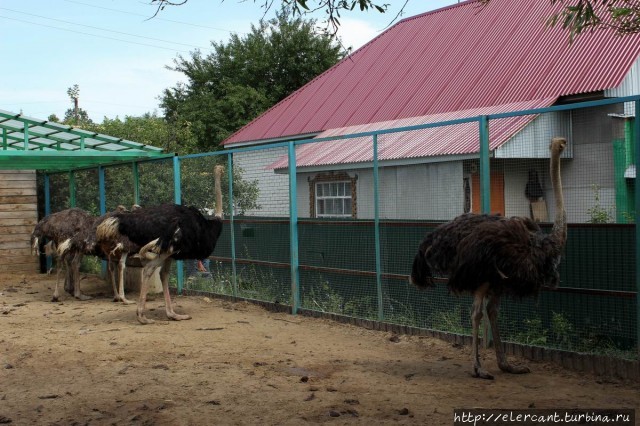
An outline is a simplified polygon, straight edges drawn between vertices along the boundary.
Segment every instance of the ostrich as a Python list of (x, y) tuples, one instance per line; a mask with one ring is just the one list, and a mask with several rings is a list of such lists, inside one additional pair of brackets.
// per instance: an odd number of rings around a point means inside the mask
[(500, 300), (503, 295), (521, 298), (537, 295), (541, 287), (556, 288), (559, 283), (558, 267), (561, 259), (561, 253), (566, 241), (567, 228), (560, 174), (560, 156), (566, 146), (566, 138), (556, 137), (551, 140), (550, 171), (555, 201), (555, 219), (551, 234), (544, 233), (531, 219), (523, 217), (505, 218), (493, 215), (464, 214), (438, 227), (424, 238), (414, 259), (410, 281), (418, 287), (433, 286), (433, 274), (449, 276), (448, 287), (454, 293), (471, 293), (474, 299), (471, 317), (472, 321), (472, 377), (493, 379), (492, 375), (480, 367), (478, 332), (482, 315), (483, 301), (487, 301), (486, 308), (492, 331), (498, 366), (502, 371), (517, 374), (530, 372), (529, 367), (509, 364), (502, 346), (497, 322)]
[(79, 247), (72, 247), (65, 249), (63, 253), (59, 253), (60, 248), (66, 246), (69, 240), (75, 236), (86, 233), (92, 226), (94, 217), (84, 210), (77, 208), (71, 208), (48, 215), (37, 223), (31, 236), (32, 252), (39, 255), (44, 247), (44, 238), (48, 239), (47, 247), (51, 253), (57, 254), (59, 264), (57, 274), (56, 283), (52, 299), (53, 303), (59, 300), (58, 286), (62, 265), (66, 266), (65, 290), (73, 293), (75, 298), (82, 300), (87, 300), (91, 297), (82, 294), (79, 285), (79, 267), (84, 253)]
[[(114, 241), (105, 241), (98, 243), (96, 237), (97, 227), (107, 219), (111, 217), (116, 213), (128, 211), (124, 206), (118, 205), (114, 211), (93, 219), (91, 226), (82, 229), (70, 238), (61, 243), (58, 248), (58, 254), (60, 257), (67, 256), (67, 252), (80, 252), (86, 255), (94, 255), (107, 260), (108, 271), (114, 293), (114, 301), (120, 301), (126, 304), (131, 304), (132, 302), (126, 299), (124, 292), (124, 272), (126, 260), (129, 253), (137, 252), (141, 247), (136, 245), (123, 236)], [(140, 208), (134, 204), (133, 209)], [(116, 273), (119, 275), (116, 279)]]
[(214, 249), (222, 230), (222, 195), (220, 182), (223, 166), (216, 166), (214, 172), (216, 201), (214, 218), (208, 221), (197, 208), (173, 204), (165, 204), (141, 208), (131, 212), (117, 213), (100, 224), (97, 229), (97, 239), (99, 243), (103, 241), (116, 241), (124, 236), (141, 247), (139, 254), (143, 265), (142, 279), (137, 310), (137, 320), (144, 325), (154, 322), (145, 317), (146, 298), (150, 279), (156, 269), (160, 267), (160, 275), (165, 301), (165, 308), (167, 317), (174, 320), (188, 320), (190, 316), (175, 313), (172, 306), (168, 285), (168, 278), (172, 260), (203, 259), (209, 256)]

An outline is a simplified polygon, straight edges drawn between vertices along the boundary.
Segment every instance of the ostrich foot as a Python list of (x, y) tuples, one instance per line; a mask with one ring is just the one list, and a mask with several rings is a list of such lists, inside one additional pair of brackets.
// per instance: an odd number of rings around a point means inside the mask
[(51, 300), (51, 302), (58, 302), (59, 300), (58, 296), (53, 296)]
[(114, 302), (121, 302), (126, 305), (134, 304), (136, 303), (135, 301), (131, 301), (127, 299), (123, 296), (114, 296), (113, 301)]
[(152, 324), (156, 321), (147, 318), (143, 315), (142, 314), (138, 314), (137, 317), (138, 321), (142, 324), (144, 325), (151, 324)]
[(527, 366), (521, 365), (512, 365), (507, 363), (505, 364), (499, 365), (499, 367), (502, 371), (513, 374), (523, 374), (530, 373), (531, 371)]
[(190, 315), (184, 315), (173, 313), (167, 313), (167, 317), (170, 319), (177, 321), (186, 320), (188, 320), (192, 318)]
[(93, 299), (91, 296), (85, 295), (81, 293), (78, 295), (74, 297), (77, 299), (83, 301), (85, 301)]
[(472, 374), (472, 377), (485, 379), (492, 380), (494, 379), (494, 376), (490, 374), (485, 370), (479, 367), (474, 366)]

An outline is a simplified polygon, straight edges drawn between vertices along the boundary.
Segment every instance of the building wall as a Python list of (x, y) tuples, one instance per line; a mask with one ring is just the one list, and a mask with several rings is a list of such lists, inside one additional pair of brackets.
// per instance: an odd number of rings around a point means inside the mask
[[(623, 112), (623, 104), (608, 106), (542, 116), (534, 122), (534, 126), (521, 132), (500, 151), (492, 162), (492, 169), (502, 169), (504, 173), (505, 216), (530, 216), (529, 202), (524, 193), (529, 170), (537, 171), (544, 191), (549, 221), (554, 218), (554, 202), (549, 173), (548, 147), (551, 136), (560, 135), (569, 137), (569, 146), (562, 160), (562, 176), (568, 221), (575, 223), (582, 223), (591, 221), (589, 210), (598, 203), (615, 218), (615, 193), (612, 140), (624, 137), (623, 120), (615, 119), (609, 115)], [(463, 212), (464, 199), (463, 180), (465, 176), (464, 161), (451, 161), (379, 168), (380, 200), (380, 219), (404, 219), (449, 220)], [(266, 167), (286, 153), (286, 147), (239, 154), (234, 155), (234, 162), (244, 169), (244, 179), (258, 179), (260, 190), (259, 203), (263, 208), (246, 214), (288, 217), (288, 174), (276, 173)], [(357, 179), (357, 219), (370, 219), (374, 218), (373, 169), (341, 169)], [(319, 172), (311, 173), (300, 171), (297, 178), (298, 217), (310, 217), (309, 181)]]
[[(403, 166), (383, 167), (379, 169), (380, 219), (406, 219), (449, 220), (462, 213), (464, 200), (463, 185), (463, 169), (461, 161), (453, 162), (433, 163)], [(347, 172), (352, 177), (357, 176), (357, 219), (374, 219), (374, 185), (372, 169), (358, 169)], [(299, 173), (297, 185), (298, 191), (298, 217), (309, 217), (310, 211), (309, 182), (317, 173)]]
[(243, 171), (243, 179), (250, 181), (257, 180), (259, 189), (258, 202), (261, 208), (244, 212), (246, 215), (269, 216), (274, 217), (289, 216), (289, 183), (287, 174), (276, 173), (267, 167), (281, 157), (287, 155), (287, 148), (273, 148), (234, 154), (233, 160), (235, 165), (240, 167)]
[(0, 270), (11, 272), (37, 272), (39, 268), (38, 257), (31, 255), (30, 242), (30, 236), (37, 221), (36, 171), (14, 171), (0, 170)]

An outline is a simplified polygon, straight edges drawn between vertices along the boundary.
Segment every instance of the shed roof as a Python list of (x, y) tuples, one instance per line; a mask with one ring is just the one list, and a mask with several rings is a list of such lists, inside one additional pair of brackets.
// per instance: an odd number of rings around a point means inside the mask
[(318, 133), (330, 129), (459, 111), (533, 100), (556, 99), (563, 96), (600, 91), (616, 87), (620, 84), (640, 53), (640, 34), (621, 37), (609, 29), (583, 33), (570, 45), (567, 30), (546, 27), (545, 21), (561, 6), (560, 2), (520, 0), (496, 0), (481, 8), (478, 0), (472, 0), (402, 20), (245, 126), (227, 139), (225, 145), (262, 142)]
[(139, 160), (166, 156), (161, 148), (85, 130), (45, 120), (28, 117), (0, 109), (0, 169), (58, 171), (109, 164), (115, 162)]
[[(378, 160), (383, 161), (439, 156), (464, 155), (478, 153), (480, 144), (477, 121), (459, 124), (390, 133), (378, 137)], [(438, 114), (328, 130), (319, 134), (316, 138), (329, 138), (347, 135), (433, 123), (438, 123), (499, 113), (548, 107), (553, 103), (554, 98), (545, 99)], [(365, 136), (320, 143), (304, 144), (296, 149), (296, 167), (322, 166), (349, 163), (369, 163), (373, 161), (372, 140), (371, 136)], [(525, 115), (489, 121), (490, 145), (491, 150), (498, 148), (533, 120), (538, 115)], [(288, 157), (283, 156), (269, 166), (269, 170), (288, 168)]]

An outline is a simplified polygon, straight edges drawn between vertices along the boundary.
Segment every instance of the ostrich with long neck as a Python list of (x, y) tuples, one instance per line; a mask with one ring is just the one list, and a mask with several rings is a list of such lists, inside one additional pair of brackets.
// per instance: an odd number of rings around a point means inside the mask
[(223, 167), (216, 165), (214, 172), (216, 201), (215, 206), (215, 218), (206, 219), (198, 209), (175, 204), (164, 204), (157, 206), (144, 207), (130, 212), (117, 213), (104, 221), (97, 228), (96, 237), (98, 241), (118, 241), (124, 237), (141, 247), (139, 254), (143, 267), (137, 311), (137, 320), (144, 325), (153, 322), (144, 315), (146, 300), (150, 280), (156, 269), (160, 268), (160, 278), (162, 283), (167, 317), (174, 320), (182, 320), (191, 319), (189, 315), (178, 314), (174, 312), (169, 292), (168, 281), (172, 260), (205, 259), (212, 253), (222, 230), (222, 196), (220, 183)]
[(560, 173), (560, 157), (566, 146), (566, 139), (557, 137), (552, 139), (550, 147), (550, 172), (555, 201), (555, 219), (551, 234), (544, 233), (531, 219), (523, 217), (505, 218), (493, 215), (466, 214), (440, 226), (424, 238), (414, 259), (410, 282), (419, 287), (433, 286), (433, 275), (448, 276), (448, 288), (455, 293), (471, 293), (474, 299), (472, 313), (472, 376), (492, 380), (492, 376), (480, 366), (478, 335), (484, 300), (491, 327), (498, 365), (502, 371), (518, 374), (531, 372), (528, 367), (509, 364), (503, 349), (497, 322), (500, 300), (503, 295), (512, 296), (518, 298), (537, 295), (541, 287), (557, 288), (559, 281), (558, 269), (567, 234), (567, 227)]

